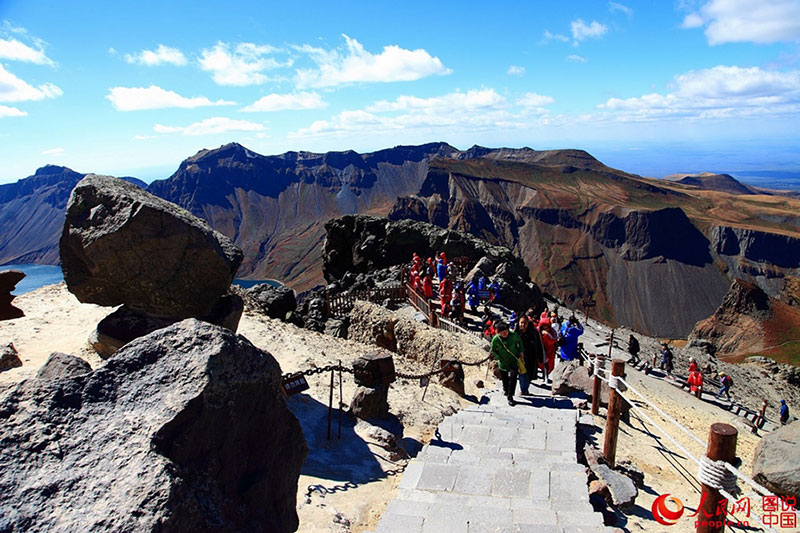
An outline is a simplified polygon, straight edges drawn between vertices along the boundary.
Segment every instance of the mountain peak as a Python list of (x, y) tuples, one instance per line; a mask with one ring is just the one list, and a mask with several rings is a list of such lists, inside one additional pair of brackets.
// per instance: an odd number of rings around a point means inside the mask
[(67, 167), (49, 164), (39, 168), (35, 171), (34, 176), (49, 176), (58, 174), (67, 173), (78, 174), (78, 173)]
[(232, 142), (213, 149), (203, 149), (185, 161), (196, 163), (205, 160), (229, 159), (246, 160), (247, 158), (260, 157), (259, 155), (240, 144), (235, 142)]

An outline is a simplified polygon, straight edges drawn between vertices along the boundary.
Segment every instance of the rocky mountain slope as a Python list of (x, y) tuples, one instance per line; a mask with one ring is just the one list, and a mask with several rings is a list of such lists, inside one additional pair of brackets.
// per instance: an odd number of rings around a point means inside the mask
[(436, 159), (416, 194), (398, 198), (389, 215), (390, 219), (410, 218), (472, 233), (490, 241), (507, 246), (523, 256), (534, 280), (545, 290), (577, 307), (584, 298), (596, 301), (596, 313), (609, 323), (624, 324), (651, 335), (685, 337), (696, 323), (716, 311), (732, 280), (739, 277), (752, 280), (775, 297), (781, 290), (782, 276), (800, 272), (800, 203), (790, 198), (758, 195), (731, 195), (647, 179), (610, 169), (584, 152), (572, 151), (549, 153), (498, 150), (476, 159)]
[(748, 186), (740, 182), (728, 174), (716, 174), (708, 172), (694, 174), (675, 174), (665, 177), (664, 179), (677, 183), (694, 187), (705, 190), (712, 190), (734, 194), (759, 194), (756, 188)]

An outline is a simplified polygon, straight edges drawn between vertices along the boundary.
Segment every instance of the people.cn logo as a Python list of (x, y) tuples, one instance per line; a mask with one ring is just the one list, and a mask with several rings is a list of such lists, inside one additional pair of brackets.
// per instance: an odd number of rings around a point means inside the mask
[[(674, 525), (681, 517), (684, 511), (684, 504), (676, 497), (672, 496), (669, 494), (664, 494), (655, 499), (651, 508), (654, 519), (659, 523), (663, 525)], [(668, 501), (676, 506), (675, 511), (667, 507), (667, 503)]]

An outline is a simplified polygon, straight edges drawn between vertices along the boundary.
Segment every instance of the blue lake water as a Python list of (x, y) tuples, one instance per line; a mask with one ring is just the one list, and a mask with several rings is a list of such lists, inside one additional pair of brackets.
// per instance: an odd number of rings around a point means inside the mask
[[(23, 271), (27, 275), (17, 285), (12, 294), (19, 295), (27, 293), (46, 285), (55, 284), (60, 283), (63, 279), (63, 275), (60, 265), (14, 264), (0, 265), (0, 271), (10, 269)], [(266, 283), (277, 286), (282, 284), (275, 280), (261, 280), (235, 279), (233, 283), (244, 288), (249, 288), (257, 284)]]

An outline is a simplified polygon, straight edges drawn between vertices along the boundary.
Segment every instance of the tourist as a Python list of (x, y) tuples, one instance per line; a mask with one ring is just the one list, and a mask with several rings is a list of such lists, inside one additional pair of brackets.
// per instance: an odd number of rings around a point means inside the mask
[(731, 399), (729, 391), (730, 387), (734, 384), (732, 378), (724, 372), (719, 373), (721, 386), (719, 391), (716, 396), (718, 400), (724, 392), (729, 402)]
[(628, 341), (628, 351), (631, 356), (629, 362), (630, 364), (635, 365), (639, 363), (638, 355), (640, 351), (640, 346), (638, 340), (631, 334)]
[(517, 319), (516, 312), (512, 311), (509, 322), (510, 328), (513, 332), (515, 330), (517, 323)]
[(543, 320), (550, 320), (550, 313), (547, 307), (546, 305), (540, 316), (540, 321)]
[(478, 281), (478, 289), (479, 291), (483, 291), (488, 289), (488, 282), (487, 278), (483, 275), (481, 275)]
[(433, 286), (432, 277), (424, 273), (424, 277), (422, 279), (422, 285), (423, 291), (425, 298), (429, 300), (433, 298)]
[(785, 399), (781, 399), (780, 402), (781, 405), (779, 413), (780, 415), (780, 421), (782, 425), (786, 425), (789, 421), (789, 409)]
[(703, 377), (701, 372), (697, 370), (690, 372), (687, 382), (690, 388), (690, 392), (692, 393), (699, 399), (701, 398), (703, 387)]
[(478, 290), (474, 282), (475, 281), (470, 281), (467, 290), (468, 303), (472, 312), (476, 314), (479, 302)]
[(447, 276), (447, 270), (446, 263), (440, 258), (437, 262), (436, 267), (436, 271), (439, 282), (440, 285)]
[[(542, 369), (543, 378), (546, 378), (546, 366), (545, 349), (543, 345), (542, 338), (539, 332), (534, 324), (527, 315), (523, 314), (519, 317), (517, 332), (522, 337), (525, 356), (525, 361), (528, 372), (528, 383), (533, 380), (538, 378), (538, 369)], [(521, 380), (521, 388), (523, 391), (528, 389), (527, 385), (523, 389)]]
[(671, 377), (671, 373), (674, 367), (673, 365), (674, 357), (672, 352), (669, 347), (668, 343), (662, 343), (662, 356), (660, 368), (666, 372), (667, 376)]
[(436, 274), (435, 264), (434, 263), (432, 258), (428, 257), (427, 259), (426, 270), (427, 275), (433, 280), (433, 279)]
[(422, 292), (422, 288), (420, 282), (420, 277), (418, 271), (415, 269), (411, 271), (411, 285), (413, 290), (417, 292)]
[(453, 283), (449, 278), (445, 277), (440, 283), (439, 288), (439, 294), (441, 301), (449, 304), (450, 300), (452, 297)]
[(691, 357), (689, 361), (690, 361), (689, 365), (688, 370), (689, 373), (694, 372), (699, 370), (699, 368), (695, 358)]
[(573, 314), (562, 326), (560, 332), (561, 345), (560, 350), (560, 361), (566, 362), (574, 360), (578, 358), (578, 337), (584, 333), (584, 328)]
[(489, 287), (490, 291), (490, 300), (494, 303), (499, 303), (501, 299), (501, 287), (496, 279), (491, 282)]
[(486, 338), (490, 339), (497, 333), (492, 320), (488, 318), (485, 322), (484, 332), (483, 334)]
[(556, 344), (557, 344), (558, 336), (556, 332), (553, 328), (549, 317), (544, 317), (539, 322), (539, 330), (544, 348), (546, 364), (544, 367), (546, 383), (550, 384), (550, 375), (553, 371), (555, 362)]
[(457, 279), (457, 271), (455, 263), (451, 262), (447, 264), (447, 275), (453, 279)]
[(491, 352), (497, 361), (499, 371), (500, 370), (504, 393), (510, 406), (515, 406), (514, 395), (516, 388), (517, 375), (519, 370), (519, 358), (524, 357), (522, 341), (518, 334), (509, 330), (508, 324), (500, 321), (497, 325), (497, 333), (493, 338), (491, 342)]
[(451, 318), (460, 323), (463, 322), (463, 303), (459, 288), (457, 287), (453, 294), (450, 304), (451, 309), (450, 314)]

